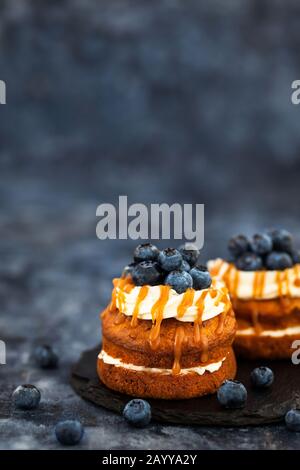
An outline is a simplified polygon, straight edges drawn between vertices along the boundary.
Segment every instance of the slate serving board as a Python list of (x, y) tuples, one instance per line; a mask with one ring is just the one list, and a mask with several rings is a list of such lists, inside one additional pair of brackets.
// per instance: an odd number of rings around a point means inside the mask
[[(300, 408), (300, 366), (293, 365), (290, 361), (277, 361), (267, 362), (239, 360), (237, 379), (244, 383), (248, 391), (248, 398), (246, 407), (239, 410), (226, 410), (219, 405), (215, 395), (186, 400), (169, 401), (165, 400), (147, 400), (151, 403), (153, 419), (160, 422), (168, 423), (198, 425), (229, 426), (239, 426), (269, 424), (283, 420), (285, 413), (291, 408)], [(131, 397), (109, 390), (98, 378), (96, 371), (96, 361), (101, 346), (83, 352), (78, 362), (72, 367), (71, 384), (74, 389), (81, 397), (107, 409), (120, 413)], [(250, 374), (253, 368), (261, 365), (269, 365), (275, 373), (275, 381), (271, 388), (261, 391), (254, 390), (251, 386), (250, 379)]]

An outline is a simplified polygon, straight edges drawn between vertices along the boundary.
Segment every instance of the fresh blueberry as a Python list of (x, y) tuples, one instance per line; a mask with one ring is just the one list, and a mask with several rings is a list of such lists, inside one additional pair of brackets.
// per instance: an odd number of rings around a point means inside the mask
[(41, 345), (36, 348), (34, 352), (34, 358), (38, 366), (44, 369), (52, 369), (57, 367), (58, 363), (58, 356), (51, 346), (47, 345)]
[(127, 403), (123, 411), (123, 415), (126, 421), (130, 424), (136, 427), (140, 427), (141, 428), (147, 426), (151, 420), (151, 408), (150, 404), (146, 401), (141, 399), (133, 399)]
[(272, 238), (273, 244), (273, 249), (276, 251), (280, 251), (289, 252), (292, 250), (293, 246), (293, 238), (291, 234), (287, 230), (281, 229), (276, 229), (271, 231), (270, 230), (269, 234)]
[(226, 380), (217, 391), (217, 397), (220, 404), (226, 408), (235, 409), (244, 407), (247, 399), (247, 391), (245, 387), (241, 382), (233, 380)]
[(185, 243), (178, 248), (180, 253), (181, 253), (183, 260), (185, 261), (192, 267), (195, 265), (199, 257), (200, 252), (196, 245), (195, 245), (191, 243)]
[(156, 285), (160, 283), (161, 279), (161, 273), (160, 268), (157, 262), (149, 261), (142, 261), (136, 265), (132, 272), (132, 277), (134, 284), (138, 286), (147, 285)]
[(171, 286), (176, 292), (180, 294), (184, 292), (189, 288), (193, 287), (193, 279), (189, 273), (184, 271), (171, 271), (167, 276), (165, 280), (165, 284)]
[(267, 234), (255, 234), (250, 242), (251, 248), (253, 252), (259, 255), (263, 255), (267, 254), (272, 251), (273, 244), (271, 236)]
[(188, 272), (192, 269), (191, 268), (188, 262), (184, 260), (182, 260), (182, 263), (180, 267), (180, 270)]
[(64, 420), (66, 421), (61, 421), (56, 424), (55, 430), (55, 434), (58, 441), (63, 445), (69, 446), (78, 444), (83, 437), (84, 431), (82, 424), (77, 420)]
[(159, 254), (159, 250), (156, 246), (149, 243), (144, 243), (146, 244), (141, 244), (136, 247), (134, 251), (134, 259), (136, 262), (147, 261), (153, 261), (157, 260)]
[(272, 384), (274, 380), (274, 374), (273, 372), (270, 368), (262, 366), (261, 367), (255, 368), (251, 373), (251, 381), (253, 385), (257, 388), (267, 388), (272, 385)]
[(206, 289), (210, 287), (212, 280), (210, 274), (205, 266), (196, 266), (191, 269), (189, 274), (190, 274), (193, 280), (193, 288), (197, 290)]
[(291, 256), (287, 253), (280, 252), (276, 251), (273, 251), (267, 256), (266, 261), (266, 267), (270, 270), (283, 270), (287, 268), (289, 268), (293, 266), (293, 262)]
[(167, 248), (160, 252), (158, 259), (159, 263), (163, 270), (168, 271), (172, 271), (176, 270), (180, 268), (182, 263), (182, 257), (180, 253), (177, 249), (171, 248)]
[(246, 252), (237, 259), (235, 263), (237, 268), (240, 270), (245, 271), (256, 271), (262, 269), (263, 265), (262, 258), (256, 254), (250, 252)]
[(290, 254), (292, 258), (293, 264), (299, 264), (300, 262), (300, 251), (295, 249), (293, 249), (290, 253)]
[(249, 250), (250, 246), (249, 245), (249, 241), (247, 237), (243, 235), (238, 235), (236, 236), (231, 238), (228, 243), (228, 249), (231, 255), (235, 258), (240, 256)]
[(15, 407), (19, 409), (28, 410), (34, 409), (38, 407), (41, 397), (40, 391), (33, 385), (25, 384), (26, 385), (21, 385), (16, 388), (12, 395), (12, 399)]
[(292, 409), (288, 411), (285, 416), (285, 422), (288, 429), (292, 431), (300, 432), (300, 411), (295, 409)]
[(132, 276), (133, 271), (136, 265), (136, 263), (134, 262), (132, 263), (131, 263), (124, 267), (122, 274), (123, 279), (124, 278), (128, 276)]

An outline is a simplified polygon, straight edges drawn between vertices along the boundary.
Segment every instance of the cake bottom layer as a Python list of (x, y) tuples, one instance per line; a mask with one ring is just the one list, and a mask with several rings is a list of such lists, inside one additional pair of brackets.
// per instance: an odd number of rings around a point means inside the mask
[(238, 330), (234, 343), (234, 349), (237, 354), (246, 358), (255, 359), (261, 358), (264, 359), (290, 359), (294, 351), (295, 353), (295, 348), (292, 347), (295, 340), (300, 340), (300, 327), (292, 327), (280, 330), (281, 329), (269, 330), (261, 330), (258, 334), (252, 326), (248, 328)]
[(97, 368), (98, 374), (101, 380), (107, 387), (125, 394), (142, 398), (173, 399), (184, 399), (202, 396), (213, 393), (217, 390), (224, 380), (234, 378), (236, 373), (236, 363), (234, 354), (232, 348), (228, 348), (225, 356), (216, 362), (194, 368), (182, 369), (180, 373), (175, 375), (171, 373), (171, 370), (166, 369), (144, 368), (130, 364), (121, 363), (104, 352), (100, 353), (97, 363)]

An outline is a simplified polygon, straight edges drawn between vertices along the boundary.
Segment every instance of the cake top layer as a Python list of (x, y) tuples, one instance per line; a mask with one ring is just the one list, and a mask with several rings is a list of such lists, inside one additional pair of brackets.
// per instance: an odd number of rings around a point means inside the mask
[(300, 264), (298, 263), (292, 267), (284, 270), (268, 270), (246, 271), (240, 270), (233, 264), (219, 258), (208, 262), (208, 267), (213, 278), (223, 281), (228, 287), (231, 297), (235, 297), (246, 300), (253, 299), (260, 299), (262, 300), (273, 299), (284, 296), (289, 297), (300, 298)]
[(123, 279), (115, 279), (112, 300), (113, 305), (123, 314), (137, 319), (154, 321), (161, 317), (160, 320), (171, 318), (175, 318), (180, 321), (185, 322), (206, 321), (227, 311), (231, 306), (228, 292), (223, 282), (215, 280), (210, 288), (200, 290), (188, 289), (182, 294), (177, 293), (174, 289), (167, 285), (153, 286), (135, 286), (132, 282), (130, 277)]

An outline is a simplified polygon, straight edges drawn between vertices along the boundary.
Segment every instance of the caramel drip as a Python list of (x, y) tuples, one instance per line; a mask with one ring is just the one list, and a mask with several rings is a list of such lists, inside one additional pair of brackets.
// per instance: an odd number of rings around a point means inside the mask
[(180, 304), (177, 309), (177, 317), (180, 318), (181, 318), (189, 307), (192, 306), (194, 298), (195, 290), (190, 288), (191, 289), (187, 289), (183, 296), (182, 300)]
[(294, 267), (294, 271), (295, 279), (294, 284), (296, 287), (300, 287), (300, 267), (297, 263)]
[(219, 263), (218, 264), (213, 266), (210, 272), (211, 272), (211, 275), (214, 276), (218, 277), (220, 273), (222, 267), (224, 263), (223, 260), (219, 260)]
[(148, 293), (149, 288), (146, 284), (145, 286), (142, 286), (139, 292), (134, 308), (132, 316), (131, 325), (132, 327), (136, 327), (138, 318), (139, 310), (141, 302), (145, 299)]
[(160, 328), (163, 317), (164, 308), (168, 301), (169, 297), (170, 286), (165, 286), (161, 285), (160, 288), (160, 296), (156, 303), (152, 306), (151, 312), (153, 324), (149, 337), (150, 346), (152, 349), (156, 349), (158, 347), (159, 343)]
[(231, 303), (228, 298), (228, 292), (227, 288), (223, 288), (222, 290), (221, 288), (222, 293), (219, 302), (223, 303), (224, 304), (224, 308), (223, 312), (219, 315), (218, 321), (218, 325), (216, 331), (217, 334), (220, 335), (223, 333), (226, 316), (228, 312), (231, 308)]
[(282, 279), (282, 275), (281, 271), (278, 271), (276, 275), (276, 280), (278, 288), (278, 294), (279, 298), (281, 298), (283, 294), (283, 288)]
[(122, 312), (118, 311), (117, 315), (114, 321), (114, 324), (117, 325), (121, 324), (125, 321), (126, 317)]
[(176, 329), (174, 345), (174, 361), (172, 369), (172, 374), (176, 375), (180, 373), (181, 369), (180, 363), (180, 359), (182, 354), (182, 346), (185, 340), (185, 335), (183, 326), (178, 326)]
[(261, 326), (259, 322), (259, 316), (257, 308), (255, 303), (251, 309), (251, 315), (252, 323), (254, 330), (257, 335), (261, 332)]
[[(112, 293), (112, 297), (111, 302), (109, 306), (109, 311), (113, 311), (116, 310), (117, 300), (119, 305), (119, 310), (121, 310), (124, 306), (125, 297), (123, 292), (122, 291), (122, 290), (128, 293), (131, 291), (134, 286), (132, 279), (130, 276), (128, 276), (123, 278), (115, 278), (113, 279), (113, 283), (114, 287)], [(117, 292), (117, 288), (119, 288), (119, 291), (117, 295)], [(120, 304), (121, 304), (121, 308), (120, 309)]]
[(289, 273), (287, 269), (284, 272), (284, 278), (286, 290), (286, 296), (289, 297), (291, 296), (289, 282)]
[(253, 286), (253, 297), (254, 299), (261, 298), (263, 294), (264, 288), (265, 283), (266, 273), (265, 271), (257, 271), (255, 274)]
[(207, 362), (208, 358), (208, 339), (203, 329), (203, 325), (202, 318), (204, 310), (204, 305), (205, 299), (209, 291), (203, 291), (200, 296), (196, 304), (197, 310), (197, 316), (194, 322), (194, 341), (196, 344), (200, 344), (202, 352), (201, 355), (201, 362)]

